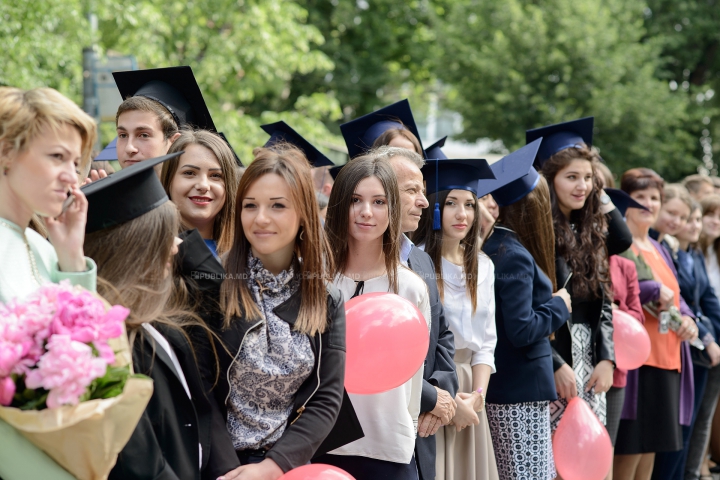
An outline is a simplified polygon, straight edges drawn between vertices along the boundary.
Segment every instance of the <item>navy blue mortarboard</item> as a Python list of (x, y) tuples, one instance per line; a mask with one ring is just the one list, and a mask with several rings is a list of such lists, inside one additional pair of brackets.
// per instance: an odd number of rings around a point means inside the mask
[(389, 129), (407, 129), (416, 137), (422, 146), (419, 133), (410, 107), (409, 101), (405, 99), (353, 120), (339, 126), (347, 146), (349, 155), (351, 159), (367, 152), (372, 146), (376, 139)]
[(340, 166), (335, 166), (328, 169), (330, 170), (328, 170), (333, 180), (335, 180), (340, 171), (345, 165), (338, 165)]
[(117, 137), (111, 141), (92, 161), (112, 161), (118, 159), (116, 143), (117, 143)]
[(232, 152), (235, 159), (237, 165), (242, 167), (243, 165), (241, 161), (230, 143), (226, 137), (223, 132), (217, 132), (217, 135), (221, 137), (225, 142), (228, 146)]
[(539, 170), (542, 168), (542, 164), (554, 154), (566, 148), (577, 147), (584, 143), (589, 149), (592, 145), (594, 117), (586, 117), (580, 119), (548, 126), (532, 129), (526, 131), (526, 143), (529, 143), (539, 138), (543, 138), (542, 144), (537, 154), (534, 166)]
[(191, 125), (197, 128), (216, 131), (216, 129), (191, 68), (187, 66), (178, 66), (174, 67), (131, 71), (115, 72), (112, 73), (123, 100), (133, 96), (143, 96), (159, 102), (172, 114), (178, 126)]
[(314, 167), (333, 166), (333, 162), (309, 142), (282, 120), (276, 123), (263, 125), (260, 127), (271, 136), (264, 146), (271, 149), (273, 145), (284, 142), (293, 145), (302, 151), (308, 160)]
[(623, 217), (628, 208), (635, 208), (642, 209), (649, 211), (647, 208), (635, 200), (623, 190), (611, 188), (605, 188), (604, 190), (610, 198), (612, 202), (621, 214)]
[(529, 193), (536, 187), (540, 177), (537, 171), (533, 166), (533, 162), (543, 139), (537, 139), (531, 143), (511, 153), (492, 165), (491, 168), (497, 180), (478, 180), (477, 195), (481, 197), (491, 193), (499, 206), (507, 206), (521, 199)]
[(101, 230), (130, 221), (160, 206), (169, 200), (167, 195), (153, 167), (165, 161), (178, 157), (185, 152), (181, 151), (175, 153), (143, 161), (81, 187), (88, 201), (87, 221), (85, 230), (86, 234)]
[[(427, 195), (446, 190), (467, 190), (477, 195), (478, 179), (495, 179), (494, 173), (485, 159), (432, 159), (427, 161), (421, 170), (425, 181)], [(434, 204), (433, 230), (441, 230), (439, 203)]]
[(444, 145), (447, 139), (447, 135), (429, 147), (425, 151), (427, 159), (446, 159), (448, 158), (441, 149)]

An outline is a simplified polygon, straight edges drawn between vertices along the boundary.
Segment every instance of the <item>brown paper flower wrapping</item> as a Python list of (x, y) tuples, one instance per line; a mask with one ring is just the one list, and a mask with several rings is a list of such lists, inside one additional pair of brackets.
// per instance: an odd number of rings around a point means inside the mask
[[(74, 476), (81, 480), (102, 480), (107, 478), (116, 461), (118, 455), (129, 440), (151, 397), (153, 390), (152, 380), (147, 378), (129, 378), (121, 395), (113, 398), (93, 400), (82, 402), (77, 405), (37, 411), (22, 411), (16, 408), (0, 407), (0, 417)], [(118, 339), (109, 342), (116, 353), (116, 366), (128, 365), (132, 360), (127, 338), (124, 332)]]

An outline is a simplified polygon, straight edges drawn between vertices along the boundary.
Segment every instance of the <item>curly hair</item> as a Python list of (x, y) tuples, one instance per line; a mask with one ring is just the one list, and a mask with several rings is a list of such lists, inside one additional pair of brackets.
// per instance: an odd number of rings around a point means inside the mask
[[(608, 258), (605, 235), (607, 224), (605, 216), (600, 210), (602, 189), (596, 166), (598, 161), (590, 149), (583, 145), (579, 148), (568, 148), (554, 154), (544, 163), (541, 171), (549, 185), (552, 207), (553, 223), (556, 241), (556, 255), (565, 259), (573, 275), (571, 282), (573, 295), (578, 298), (598, 298), (602, 293), (611, 294)], [(554, 189), (554, 180), (557, 174), (574, 160), (585, 160), (591, 163), (593, 175), (593, 188), (582, 208), (571, 212), (570, 218), (565, 217), (559, 207), (556, 193)]]

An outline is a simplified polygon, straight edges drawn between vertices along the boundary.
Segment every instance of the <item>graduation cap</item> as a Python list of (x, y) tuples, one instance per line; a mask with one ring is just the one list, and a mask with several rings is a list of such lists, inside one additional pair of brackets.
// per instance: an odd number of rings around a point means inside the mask
[(116, 143), (117, 143), (117, 137), (111, 141), (92, 161), (112, 161), (118, 159)]
[[(426, 186), (426, 191), (428, 195), (446, 190), (467, 190), (477, 195), (478, 179), (494, 179), (495, 177), (492, 170), (485, 159), (432, 159), (427, 161), (421, 169)], [(434, 204), (433, 230), (441, 229), (439, 202)]]
[(101, 230), (130, 221), (160, 206), (169, 200), (167, 195), (153, 167), (165, 161), (178, 157), (185, 152), (181, 151), (175, 153), (139, 162), (118, 172), (90, 183), (80, 188), (88, 199), (88, 209), (85, 234)]
[(564, 149), (574, 147), (578, 147), (584, 144), (588, 147), (592, 147), (594, 117), (586, 117), (584, 118), (529, 130), (526, 131), (526, 143), (529, 143), (539, 138), (543, 138), (542, 144), (538, 152), (534, 166), (539, 170), (542, 168), (542, 164), (554, 154)]
[(419, 133), (413, 117), (409, 101), (406, 99), (385, 107), (341, 125), (340, 129), (347, 145), (349, 155), (351, 159), (367, 152), (372, 146), (376, 139), (389, 129), (405, 129), (411, 132), (418, 140), (422, 146)]
[(610, 198), (612, 202), (624, 218), (627, 208), (636, 208), (648, 211), (650, 210), (632, 198), (629, 194), (622, 190), (611, 188), (605, 188), (604, 191)]
[(216, 131), (216, 129), (191, 68), (187, 66), (178, 66), (174, 67), (116, 72), (112, 73), (123, 100), (133, 96), (143, 96), (159, 102), (171, 113), (178, 127), (186, 125), (191, 125), (197, 128)]
[(264, 146), (271, 149), (274, 144), (286, 142), (294, 146), (303, 152), (308, 160), (314, 167), (331, 166), (336, 165), (331, 160), (282, 120), (276, 123), (263, 125), (260, 127), (271, 136)]
[(533, 165), (538, 150), (543, 140), (540, 138), (508, 155), (490, 166), (497, 180), (488, 180), (482, 179), (478, 181), (477, 190), (478, 198), (491, 193), (499, 206), (507, 206), (523, 198), (536, 187), (540, 177)]
[(226, 137), (223, 132), (217, 132), (217, 135), (221, 137), (225, 142), (230, 149), (235, 159), (237, 165), (241, 167), (243, 166), (243, 165), (232, 146)]
[(448, 158), (441, 149), (444, 145), (447, 139), (447, 135), (426, 149), (425, 148), (426, 157), (429, 159), (446, 159)]
[(339, 166), (332, 167), (328, 169), (329, 173), (334, 181), (340, 172), (340, 170), (346, 165), (337, 165)]

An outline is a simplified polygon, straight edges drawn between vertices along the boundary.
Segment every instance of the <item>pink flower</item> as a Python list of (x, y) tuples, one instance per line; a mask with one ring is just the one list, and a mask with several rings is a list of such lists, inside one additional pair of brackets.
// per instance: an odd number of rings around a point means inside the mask
[(4, 378), (0, 378), (0, 405), (5, 406), (9, 406), (12, 402), (16, 389), (14, 381), (9, 376)]
[(107, 364), (104, 360), (93, 356), (91, 347), (81, 342), (73, 341), (69, 335), (54, 334), (47, 343), (47, 353), (40, 358), (36, 369), (29, 371), (25, 379), (26, 386), (32, 389), (43, 388), (49, 391), (47, 402), (49, 409), (64, 405), (76, 405), (92, 381), (106, 373)]

